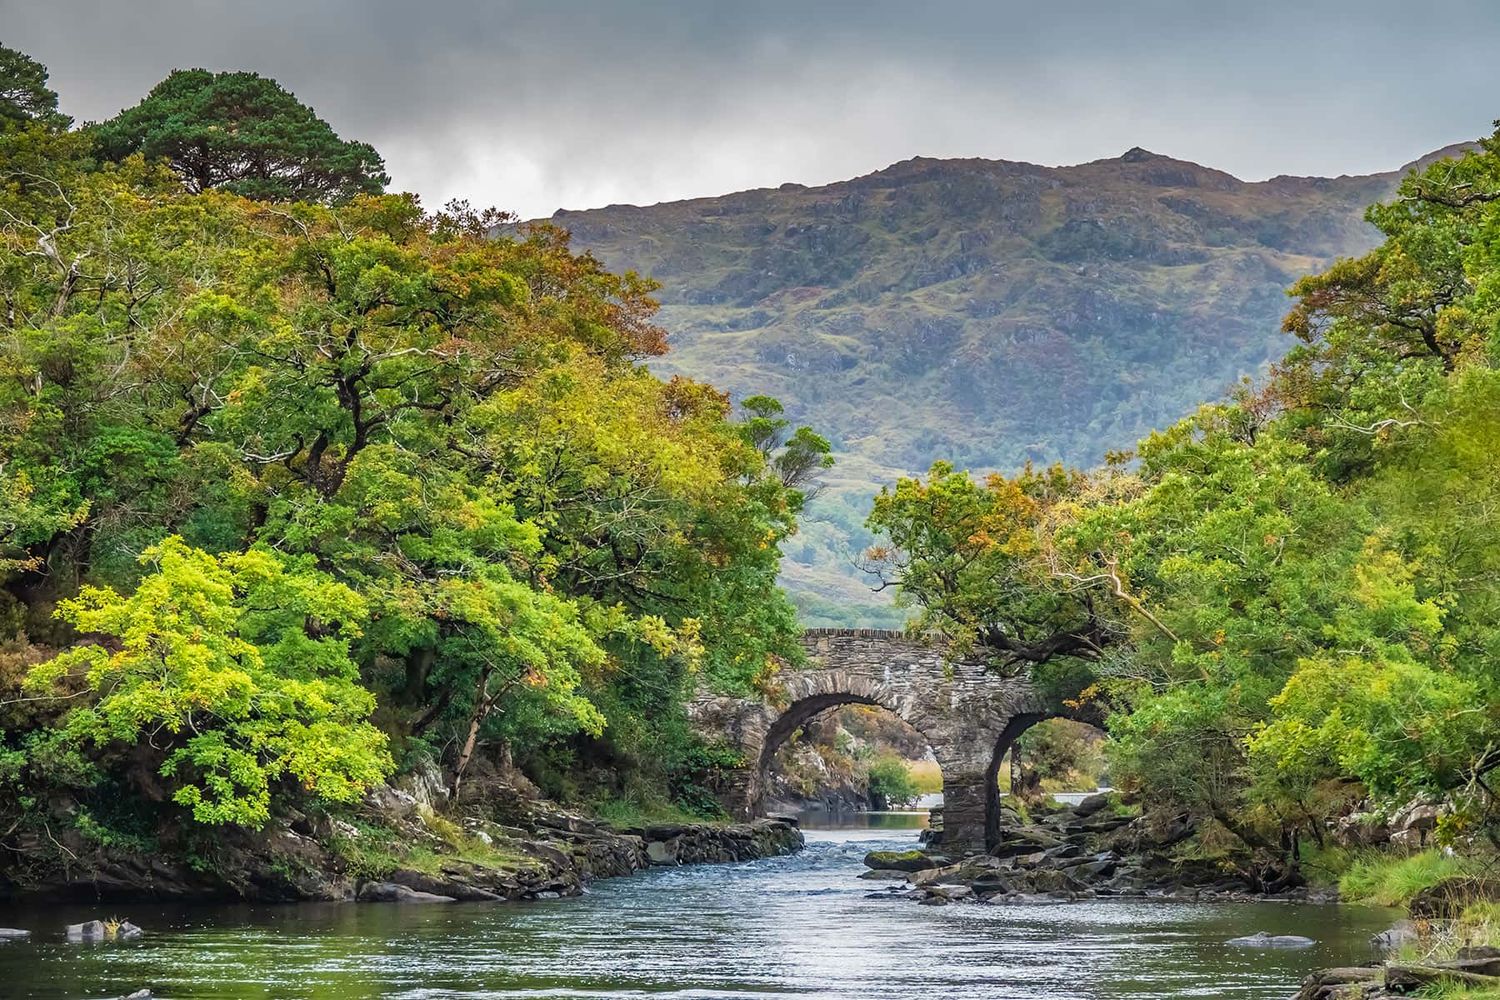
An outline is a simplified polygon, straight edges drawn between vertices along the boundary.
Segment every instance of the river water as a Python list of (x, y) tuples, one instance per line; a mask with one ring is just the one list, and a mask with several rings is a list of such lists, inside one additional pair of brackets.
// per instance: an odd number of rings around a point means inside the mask
[[(1391, 913), (1357, 908), (1253, 904), (1183, 904), (1117, 900), (1018, 906), (958, 905), (937, 908), (867, 897), (879, 884), (857, 879), (866, 850), (912, 847), (922, 815), (856, 818), (864, 828), (807, 831), (807, 849), (795, 856), (741, 864), (662, 869), (600, 883), (583, 898), (520, 904), (221, 906), (134, 906), (105, 909), (148, 929), (144, 940), (123, 945), (69, 946), (61, 938), (63, 924), (101, 915), (99, 906), (0, 910), (0, 926), (30, 927), (33, 941), (0, 945), (0, 998), (114, 998), (145, 986), (168, 1000), (309, 1000), (537, 998), (671, 998), (889, 1000), (1137, 1000), (1169, 998), (1285, 998), (1308, 970), (1367, 959), (1369, 935), (1391, 923)], [(1295, 952), (1238, 950), (1223, 941), (1259, 930), (1313, 936), (1318, 946)]]

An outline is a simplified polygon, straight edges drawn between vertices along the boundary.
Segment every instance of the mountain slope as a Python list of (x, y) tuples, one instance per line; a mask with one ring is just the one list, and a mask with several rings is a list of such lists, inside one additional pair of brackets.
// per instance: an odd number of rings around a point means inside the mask
[(945, 457), (972, 468), (1012, 468), (1025, 461), (1091, 463), (1225, 391), (1238, 377), (1257, 372), (1289, 346), (1277, 327), (1288, 304), (1283, 291), (1297, 277), (1375, 245), (1375, 231), (1361, 220), (1365, 205), (1390, 196), (1405, 169), (1369, 176), (1245, 181), (1196, 164), (1134, 149), (1119, 157), (1058, 169), (1008, 161), (912, 159), (860, 178), (815, 188), (794, 185), (659, 205), (558, 213), (552, 218), (614, 269), (630, 268), (657, 277), (673, 350), (657, 367), (706, 379), (735, 393), (764, 392), (780, 397), (792, 415), (831, 437), (842, 461), (799, 544), (793, 542), (787, 574), (813, 621), (891, 620), (852, 578), (851, 554), (866, 542), (859, 525), (876, 485)]

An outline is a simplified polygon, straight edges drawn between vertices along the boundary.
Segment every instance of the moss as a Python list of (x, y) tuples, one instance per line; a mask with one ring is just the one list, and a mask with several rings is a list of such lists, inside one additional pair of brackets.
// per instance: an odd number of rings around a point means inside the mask
[(599, 821), (615, 829), (626, 829), (658, 824), (696, 824), (713, 821), (722, 817), (707, 817), (670, 801), (645, 797), (620, 797), (595, 800), (588, 805), (588, 812)]
[(494, 838), (487, 844), (483, 838), (463, 830), (458, 824), (440, 814), (424, 811), (419, 817), (434, 837), (425, 840), (387, 826), (358, 820), (347, 821), (356, 833), (335, 832), (326, 839), (325, 846), (343, 861), (348, 873), (357, 878), (383, 878), (400, 868), (438, 876), (445, 867), (456, 861), (498, 871), (516, 872), (535, 866), (537, 862), (518, 846), (504, 839)]
[(918, 871), (936, 867), (940, 863), (922, 851), (913, 849), (904, 851), (872, 851), (865, 856), (864, 862), (867, 867), (878, 870)]

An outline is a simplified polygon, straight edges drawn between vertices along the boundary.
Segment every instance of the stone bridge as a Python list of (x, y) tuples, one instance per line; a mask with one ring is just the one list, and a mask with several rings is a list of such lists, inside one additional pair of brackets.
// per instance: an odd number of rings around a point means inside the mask
[(1014, 740), (1034, 723), (1057, 714), (1024, 678), (1006, 678), (986, 670), (982, 662), (949, 659), (942, 637), (875, 629), (808, 629), (801, 640), (809, 659), (806, 666), (778, 676), (782, 692), (775, 703), (704, 695), (692, 702), (689, 713), (700, 730), (741, 749), (747, 766), (723, 790), (726, 808), (743, 820), (761, 813), (767, 769), (780, 745), (813, 716), (836, 705), (857, 704), (880, 706), (902, 719), (925, 737), (942, 771), (944, 800), (942, 844), (951, 851), (983, 850), (997, 841), (1000, 827), (997, 770)]

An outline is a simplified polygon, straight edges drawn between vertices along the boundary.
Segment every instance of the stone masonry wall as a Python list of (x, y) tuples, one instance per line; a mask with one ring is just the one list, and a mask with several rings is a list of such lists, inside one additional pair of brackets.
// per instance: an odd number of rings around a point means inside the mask
[(982, 849), (998, 835), (998, 796), (994, 783), (1000, 757), (1023, 728), (1052, 714), (1027, 680), (1000, 677), (976, 661), (950, 659), (945, 637), (875, 629), (808, 629), (801, 640), (809, 658), (806, 668), (785, 671), (779, 677), (780, 691), (774, 703), (702, 695), (689, 708), (699, 728), (740, 748), (748, 764), (725, 791), (726, 804), (742, 819), (760, 812), (766, 768), (781, 743), (813, 715), (840, 704), (874, 704), (895, 713), (925, 737), (942, 769), (944, 784), (944, 849)]

